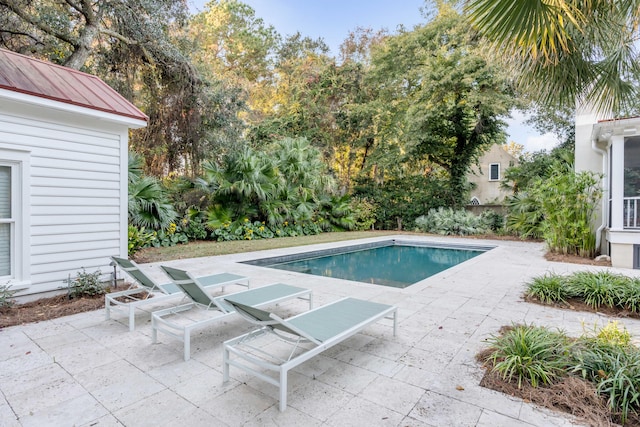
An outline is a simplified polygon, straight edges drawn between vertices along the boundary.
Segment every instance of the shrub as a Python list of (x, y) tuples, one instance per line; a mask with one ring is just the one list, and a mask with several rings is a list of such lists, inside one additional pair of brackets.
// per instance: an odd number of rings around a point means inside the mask
[(16, 291), (10, 289), (9, 284), (0, 285), (0, 310), (4, 308), (9, 308), (13, 306), (15, 302), (12, 298)]
[(605, 271), (600, 272), (578, 272), (573, 274), (568, 280), (568, 287), (570, 292), (576, 296), (584, 300), (585, 303), (595, 309), (603, 305), (612, 307), (616, 306), (623, 289), (625, 277)]
[(630, 311), (636, 313), (640, 313), (640, 278), (629, 278), (622, 283), (621, 283), (617, 297), (617, 305)]
[(609, 344), (596, 339), (582, 341), (582, 347), (575, 356), (577, 362), (573, 367), (573, 372), (580, 373), (582, 377), (591, 381), (597, 385), (597, 392), (606, 395), (610, 409), (621, 418), (621, 423), (625, 423), (630, 411), (637, 412), (640, 408), (640, 350), (634, 347), (628, 347)]
[(199, 211), (194, 210), (181, 220), (181, 228), (185, 235), (189, 241), (196, 240), (205, 240), (208, 236), (208, 234), (204, 223), (203, 222), (203, 218)]
[(139, 250), (150, 245), (154, 238), (153, 232), (147, 232), (144, 227), (138, 228), (133, 225), (128, 225), (128, 254), (132, 255)]
[(445, 208), (441, 207), (437, 209), (431, 209), (427, 215), (420, 216), (415, 220), (416, 226), (420, 231), (446, 235), (461, 235), (484, 234), (489, 232), (490, 228), (486, 221), (481, 217), (477, 216), (472, 213), (465, 210), (454, 210), (451, 208)]
[(376, 223), (376, 205), (366, 198), (353, 197), (350, 202), (353, 213), (354, 221), (354, 230), (369, 230)]
[(591, 227), (593, 216), (602, 193), (597, 175), (590, 172), (574, 172), (571, 166), (557, 167), (549, 178), (539, 182), (535, 192), (544, 216), (542, 227), (544, 239), (551, 251), (566, 254), (573, 254), (585, 257), (593, 257), (596, 251), (595, 242), (595, 234)]
[(517, 325), (499, 336), (495, 336), (489, 339), (492, 349), (490, 359), (493, 363), (493, 370), (501, 375), (503, 379), (510, 381), (516, 380), (519, 388), (526, 382), (530, 383), (534, 388), (541, 384), (550, 384), (556, 378), (562, 376), (570, 363), (569, 350), (570, 346), (568, 338), (561, 332), (553, 332), (545, 328), (523, 325)]
[(484, 224), (486, 224), (489, 229), (494, 232), (498, 232), (504, 228), (505, 224), (505, 216), (500, 214), (495, 211), (487, 209), (481, 213), (480, 217)]
[(529, 238), (538, 238), (542, 237), (542, 229), (543, 215), (540, 208), (538, 200), (529, 192), (521, 192), (507, 199), (506, 203), (509, 212), (506, 218), (506, 228), (508, 232), (511, 232), (524, 239)]
[(101, 271), (99, 270), (92, 273), (87, 273), (83, 267), (82, 272), (78, 272), (76, 277), (69, 283), (68, 295), (70, 299), (88, 296), (102, 295), (107, 292), (100, 282)]
[(526, 292), (528, 296), (534, 297), (543, 303), (548, 303), (565, 302), (571, 295), (567, 286), (567, 280), (564, 276), (553, 274), (546, 274), (544, 275), (533, 278), (532, 282), (529, 284)]
[(151, 245), (155, 247), (167, 247), (174, 246), (178, 244), (183, 244), (188, 243), (188, 239), (185, 233), (181, 229), (181, 228), (174, 223), (170, 223), (168, 227), (165, 229), (154, 232), (154, 237), (152, 241), (151, 240)]

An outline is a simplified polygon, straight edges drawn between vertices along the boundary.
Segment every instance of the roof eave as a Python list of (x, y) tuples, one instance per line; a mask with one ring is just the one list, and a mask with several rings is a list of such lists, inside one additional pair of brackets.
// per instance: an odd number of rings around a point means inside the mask
[(144, 118), (140, 117), (135, 117), (123, 114), (118, 114), (84, 106), (56, 100), (23, 92), (0, 87), (0, 98), (8, 99), (24, 103), (38, 106), (51, 108), (62, 111), (89, 116), (96, 119), (121, 124), (133, 129), (147, 127), (148, 117), (141, 113)]

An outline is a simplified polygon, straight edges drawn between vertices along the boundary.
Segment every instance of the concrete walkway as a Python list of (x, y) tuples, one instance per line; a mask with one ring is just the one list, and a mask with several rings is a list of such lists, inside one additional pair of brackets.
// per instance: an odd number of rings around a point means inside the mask
[[(238, 261), (353, 244), (349, 242), (169, 262), (165, 263), (201, 275), (225, 271), (250, 276), (252, 288), (279, 281), (312, 289), (318, 306), (348, 295), (399, 306), (399, 336), (393, 337), (390, 323), (380, 322), (298, 367), (289, 377), (289, 406), (283, 414), (278, 411), (276, 388), (233, 369), (231, 382), (222, 385), (222, 342), (252, 328), (238, 317), (193, 335), (191, 361), (183, 362), (181, 342), (162, 334), (158, 344), (152, 344), (149, 316), (139, 315), (134, 332), (128, 332), (124, 315), (105, 322), (103, 310), (0, 330), (0, 426), (320, 426), (568, 426), (576, 423), (568, 417), (478, 386), (483, 372), (473, 357), (485, 345), (484, 340), (504, 325), (522, 322), (561, 328), (571, 335), (580, 335), (585, 325), (607, 322), (606, 316), (543, 307), (521, 301), (525, 281), (549, 271), (560, 273), (597, 268), (571, 264), (551, 263), (543, 259), (544, 246), (535, 243), (398, 236), (403, 240), (410, 239), (496, 245), (495, 249), (405, 289), (398, 289), (239, 264)], [(305, 311), (306, 304), (298, 300), (278, 307), (285, 315)], [(640, 336), (640, 320), (619, 319), (638, 340)], [(166, 282), (157, 264), (144, 265), (150, 274)], [(620, 270), (628, 275), (637, 273), (631, 270)]]

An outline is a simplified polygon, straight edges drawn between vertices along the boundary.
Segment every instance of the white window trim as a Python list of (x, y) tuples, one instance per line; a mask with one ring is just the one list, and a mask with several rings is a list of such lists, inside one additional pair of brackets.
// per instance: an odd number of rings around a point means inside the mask
[(480, 200), (476, 197), (475, 196), (471, 198), (470, 204), (475, 206), (479, 206), (481, 205)]
[[(489, 166), (489, 181), (499, 181), (500, 179), (501, 172), (500, 163), (490, 163)], [(497, 166), (498, 172), (498, 177), (495, 179), (493, 179), (491, 175), (492, 167), (493, 165)]]
[(29, 287), (31, 283), (30, 272), (30, 178), (30, 152), (7, 149), (0, 144), (0, 164), (12, 166), (12, 176), (16, 179), (12, 179), (12, 206), (13, 216), (16, 220), (12, 245), (12, 270), (13, 274), (11, 278), (3, 277), (0, 281), (2, 285), (8, 284), (10, 289), (17, 290)]

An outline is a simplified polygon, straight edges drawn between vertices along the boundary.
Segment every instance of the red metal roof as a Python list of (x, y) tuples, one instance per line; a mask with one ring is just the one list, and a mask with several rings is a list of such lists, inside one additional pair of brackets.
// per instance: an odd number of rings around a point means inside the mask
[(98, 77), (65, 67), (42, 61), (0, 48), (0, 88), (101, 111), (144, 121), (149, 121), (147, 116)]

